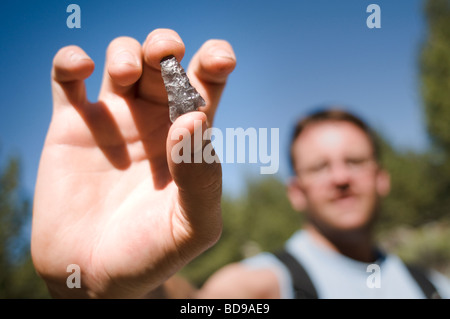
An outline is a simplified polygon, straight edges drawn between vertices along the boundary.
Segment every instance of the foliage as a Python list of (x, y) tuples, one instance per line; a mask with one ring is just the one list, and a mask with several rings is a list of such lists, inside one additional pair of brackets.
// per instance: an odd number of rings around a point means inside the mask
[(30, 251), (28, 242), (23, 244), (23, 228), (30, 219), (30, 206), (29, 201), (22, 198), (19, 186), (19, 175), (20, 167), (18, 159), (10, 159), (4, 170), (0, 170), (0, 298), (45, 298), (49, 296), (44, 283), (37, 275), (31, 261)]
[(450, 104), (450, 0), (428, 0), (425, 7), (425, 11), (428, 24), (428, 36), (421, 53), (420, 64), (423, 102), (426, 116), (426, 121), (429, 134), (432, 141), (435, 152), (433, 160), (430, 164), (430, 179), (436, 180), (437, 188), (435, 205), (431, 208), (442, 216), (448, 215), (450, 208)]
[(450, 128), (449, 124), (450, 114), (450, 11), (450, 1), (446, 0), (429, 0), (426, 4), (425, 9), (428, 25), (428, 36), (423, 48), (420, 63), (421, 69), (422, 91), (428, 131), (435, 144), (443, 150), (448, 155), (450, 152)]
[(436, 270), (450, 277), (450, 219), (445, 219), (438, 222), (430, 222), (418, 227), (411, 227), (406, 225), (402, 225), (386, 232), (379, 233), (379, 240), (383, 248), (388, 251), (396, 254), (406, 262), (418, 265), (430, 269)]
[(441, 217), (434, 209), (434, 203), (436, 200), (437, 185), (436, 180), (430, 178), (430, 161), (432, 157), (429, 153), (416, 153), (411, 151), (403, 152), (397, 151), (390, 147), (386, 141), (382, 141), (382, 166), (389, 172), (391, 179), (391, 192), (381, 203), (381, 213), (377, 227), (380, 229), (392, 228), (401, 225), (417, 226), (423, 224)]

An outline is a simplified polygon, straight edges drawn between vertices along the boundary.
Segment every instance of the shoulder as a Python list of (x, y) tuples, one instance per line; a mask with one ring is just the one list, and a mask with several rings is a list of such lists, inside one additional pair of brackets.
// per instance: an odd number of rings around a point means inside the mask
[[(440, 297), (446, 299), (450, 298), (450, 280), (442, 274), (431, 268), (424, 267), (419, 264), (405, 262), (396, 255), (389, 255), (386, 259), (390, 261), (388, 264), (389, 269), (385, 269), (385, 274), (394, 274), (391, 278), (393, 283), (397, 283), (398, 286), (404, 287), (407, 283), (411, 282), (417, 290), (417, 293), (421, 296), (428, 298), (435, 298), (435, 294), (438, 293)], [(393, 269), (398, 269), (395, 273)], [(411, 288), (407, 291), (415, 290)]]
[(269, 299), (280, 298), (280, 294), (277, 276), (271, 268), (256, 268), (248, 267), (242, 263), (233, 263), (222, 268), (210, 277), (198, 293), (198, 298), (216, 298), (225, 299), (229, 298), (248, 299)]

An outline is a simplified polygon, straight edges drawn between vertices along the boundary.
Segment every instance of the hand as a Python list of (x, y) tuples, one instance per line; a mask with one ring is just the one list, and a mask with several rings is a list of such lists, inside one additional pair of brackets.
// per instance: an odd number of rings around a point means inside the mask
[[(87, 102), (84, 81), (93, 71), (94, 63), (81, 48), (74, 46), (62, 48), (54, 58), (52, 73), (53, 114), (40, 161), (33, 211), (32, 238), (32, 256), (37, 272), (44, 278), (53, 297), (100, 297), (139, 298), (158, 286), (194, 258), (217, 241), (221, 232), (221, 167), (219, 163), (174, 163), (170, 156), (172, 147), (177, 143), (169, 138), (173, 129), (184, 128), (194, 133), (194, 120), (201, 120), (204, 128), (210, 126), (228, 76), (235, 66), (235, 59), (232, 47), (224, 40), (208, 40), (194, 56), (187, 71), (191, 83), (207, 102), (199, 111), (183, 115), (172, 124), (169, 119), (167, 96), (160, 72), (160, 59), (172, 54), (180, 61), (184, 54), (185, 47), (177, 33), (166, 29), (159, 29), (150, 33), (142, 46), (132, 38), (123, 37), (113, 40), (107, 50), (105, 71), (97, 103)], [(76, 263), (81, 269), (81, 288), (67, 288), (66, 281), (69, 275), (66, 267)]]

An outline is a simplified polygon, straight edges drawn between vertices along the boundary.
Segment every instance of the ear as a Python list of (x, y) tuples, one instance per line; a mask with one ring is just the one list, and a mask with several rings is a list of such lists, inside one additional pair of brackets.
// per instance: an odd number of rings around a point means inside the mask
[(287, 190), (288, 196), (288, 197), (292, 206), (294, 210), (299, 211), (303, 211), (306, 207), (306, 198), (297, 178), (292, 176), (288, 182)]
[(377, 192), (379, 196), (384, 197), (388, 195), (390, 191), (391, 187), (391, 184), (390, 175), (387, 171), (383, 169), (379, 169), (377, 176), (376, 184)]

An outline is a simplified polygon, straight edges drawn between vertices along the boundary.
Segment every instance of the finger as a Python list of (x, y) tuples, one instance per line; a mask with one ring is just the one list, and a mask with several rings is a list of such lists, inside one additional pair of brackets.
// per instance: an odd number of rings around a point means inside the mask
[(80, 105), (86, 102), (86, 92), (84, 83), (84, 79), (88, 78), (92, 73), (94, 69), (94, 63), (82, 49), (76, 46), (68, 46), (59, 50), (55, 56), (53, 61), (52, 76), (52, 87), (54, 106), (56, 109), (63, 106), (71, 105), (75, 106)]
[(231, 46), (227, 41), (221, 40), (209, 40), (204, 44), (194, 56), (189, 66), (187, 73), (191, 83), (206, 101), (206, 105), (198, 110), (205, 112), (208, 118), (208, 125), (212, 127), (213, 118), (218, 106), (221, 96), (229, 75), (234, 69), (236, 65), (236, 58), (233, 50)]
[(140, 43), (136, 40), (129, 37), (120, 37), (113, 40), (108, 47), (106, 55), (106, 64), (103, 77), (102, 87), (100, 93), (100, 97), (104, 96), (109, 93), (113, 93), (119, 95), (126, 96), (134, 93), (135, 89), (135, 84), (141, 76), (142, 72), (142, 56)]
[(222, 176), (221, 165), (218, 159), (214, 161), (206, 159), (206, 147), (210, 143), (202, 138), (207, 127), (206, 122), (208, 117), (202, 112), (190, 112), (179, 117), (170, 128), (167, 141), (167, 157), (169, 170), (178, 189), (179, 206), (183, 217), (193, 234), (198, 238), (209, 240), (211, 245), (217, 239), (221, 231), (221, 211), (220, 206), (222, 190)]
[(161, 75), (160, 61), (165, 57), (171, 55), (175, 56), (179, 62), (183, 58), (185, 50), (184, 44), (179, 36), (175, 31), (167, 29), (157, 29), (149, 34), (143, 45), (143, 60), (144, 58), (143, 73), (138, 86), (138, 96), (154, 104), (167, 106), (167, 95)]

